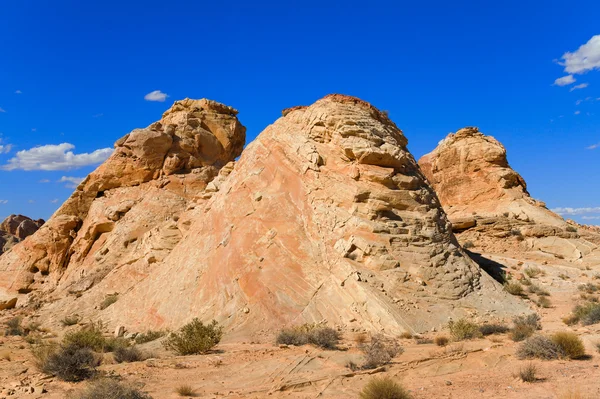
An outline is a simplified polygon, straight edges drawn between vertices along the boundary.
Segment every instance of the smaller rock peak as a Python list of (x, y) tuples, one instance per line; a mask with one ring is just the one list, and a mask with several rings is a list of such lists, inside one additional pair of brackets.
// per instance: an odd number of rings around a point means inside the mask
[(484, 134), (479, 131), (478, 127), (468, 126), (458, 130), (454, 135), (456, 136), (454, 137), (468, 137), (478, 135), (482, 135)]
[(190, 113), (197, 111), (211, 111), (220, 114), (234, 116), (238, 115), (238, 111), (232, 107), (226, 105), (213, 100), (210, 100), (205, 98), (197, 100), (188, 98), (181, 100), (175, 101), (171, 108), (163, 113), (163, 119), (165, 119), (168, 115), (180, 112)]

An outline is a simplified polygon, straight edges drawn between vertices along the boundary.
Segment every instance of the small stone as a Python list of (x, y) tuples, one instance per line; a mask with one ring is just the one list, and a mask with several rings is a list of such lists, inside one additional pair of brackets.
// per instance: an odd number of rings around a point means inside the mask
[(114, 336), (118, 338), (123, 336), (125, 332), (125, 327), (123, 326), (117, 326), (114, 333)]

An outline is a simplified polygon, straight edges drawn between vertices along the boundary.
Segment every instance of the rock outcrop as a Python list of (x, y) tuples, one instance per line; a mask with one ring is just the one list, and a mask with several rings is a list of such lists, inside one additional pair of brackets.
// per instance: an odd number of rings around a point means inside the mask
[(44, 223), (43, 219), (34, 220), (28, 217), (21, 215), (14, 215), (14, 214), (7, 217), (0, 225), (0, 255), (8, 250), (13, 246), (36, 232)]
[(498, 253), (508, 251), (525, 252), (532, 256), (556, 258), (582, 262), (597, 262), (600, 258), (598, 251), (600, 236), (592, 229), (578, 228), (546, 208), (545, 204), (532, 198), (527, 191), (525, 180), (509, 166), (505, 147), (493, 137), (484, 135), (475, 127), (466, 127), (448, 135), (434, 150), (420, 159), (419, 164), (423, 172), (436, 191), (445, 210), (448, 214), (456, 233), (460, 233), (461, 242), (475, 243), (480, 250)]
[[(519, 313), (526, 307), (509, 295), (474, 263), (458, 245), (439, 200), (406, 147), (407, 139), (388, 117), (366, 102), (342, 95), (330, 95), (310, 106), (289, 109), (244, 150), (239, 160), (233, 163), (243, 146), (243, 130), (231, 108), (205, 100), (177, 102), (158, 123), (118, 140), (114, 156), (92, 173), (46, 225), (28, 241), (0, 260), (3, 288), (24, 293), (40, 289), (48, 292), (44, 313), (57, 316), (72, 313), (99, 318), (132, 331), (178, 326), (194, 317), (219, 320), (233, 335), (248, 336), (278, 329), (287, 324), (324, 321), (348, 329), (392, 332), (429, 330), (469, 309), (473, 312)], [(105, 295), (117, 293), (119, 299), (105, 310), (97, 309)]]

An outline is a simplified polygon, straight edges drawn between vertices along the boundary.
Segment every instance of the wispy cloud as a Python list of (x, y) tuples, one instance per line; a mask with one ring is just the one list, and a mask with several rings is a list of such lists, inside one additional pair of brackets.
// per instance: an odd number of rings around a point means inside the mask
[(99, 118), (103, 116), (105, 114), (101, 113), (99, 113), (92, 116), (94, 118)]
[(67, 183), (65, 186), (69, 188), (76, 188), (84, 179), (84, 177), (76, 177), (62, 176), (60, 180), (57, 182), (63, 183)]
[(6, 111), (2, 108), (0, 106), (0, 113), (6, 113)]
[(145, 100), (149, 101), (164, 102), (168, 96), (167, 94), (162, 92), (159, 90), (155, 90), (145, 95), (144, 98)]
[(17, 90), (16, 89), (15, 94), (22, 94), (22, 91), (21, 90)]
[(577, 109), (574, 113), (575, 115), (579, 115), (580, 113), (579, 109), (578, 111)]
[(580, 99), (581, 100), (577, 100), (575, 104), (576, 104), (577, 107), (579, 105), (584, 101)]
[(40, 183), (50, 183), (50, 180), (48, 179), (43, 179), (38, 181)]
[(11, 144), (2, 144), (2, 138), (0, 138), (0, 154), (3, 154), (11, 152), (12, 146)]
[(558, 78), (554, 81), (554, 85), (561, 86), (565, 86), (573, 83), (577, 80), (572, 76), (574, 75), (568, 75), (560, 78)]
[(570, 90), (571, 92), (575, 90), (587, 88), (589, 85), (589, 83), (582, 83), (577, 85), (576, 85), (571, 88)]
[(6, 204), (10, 201), (7, 200), (0, 199), (0, 204)]
[(600, 207), (584, 207), (580, 208), (562, 207), (552, 209), (552, 211), (561, 215), (566, 216), (571, 216), (589, 214), (600, 213)]
[(30, 200), (32, 199), (28, 200), (28, 203), (32, 204), (35, 203), (35, 200)]
[(568, 52), (564, 53), (559, 64), (565, 67), (564, 71), (570, 74), (581, 74), (594, 69), (600, 69), (600, 35), (595, 35), (586, 43), (582, 45), (574, 52)]
[(599, 220), (600, 218), (600, 216), (582, 216), (582, 219), (587, 220)]
[(54, 199), (49, 202), (55, 204), (59, 202), (59, 200), (58, 199)]
[(105, 148), (96, 150), (91, 153), (85, 153), (77, 154), (73, 153), (74, 145), (69, 143), (63, 143), (58, 145), (46, 145), (32, 148), (28, 150), (18, 151), (14, 157), (10, 159), (6, 165), (2, 166), (2, 170), (16, 170), (16, 169), (29, 171), (36, 170), (44, 170), (48, 171), (59, 170), (68, 170), (80, 168), (86, 166), (99, 164), (108, 158), (114, 150), (110, 148)]
[(599, 148), (600, 148), (600, 143), (596, 143), (596, 144), (591, 145), (587, 147), (585, 148), (589, 150), (593, 150)]

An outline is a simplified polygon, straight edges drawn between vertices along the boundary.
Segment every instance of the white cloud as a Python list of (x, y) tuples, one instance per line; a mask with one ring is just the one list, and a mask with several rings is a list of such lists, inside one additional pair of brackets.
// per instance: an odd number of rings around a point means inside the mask
[(0, 106), (0, 113), (5, 113), (6, 111), (2, 108)]
[(8, 200), (4, 200), (0, 199), (0, 204), (7, 204), (8, 202)]
[(593, 150), (599, 148), (600, 148), (600, 143), (596, 143), (596, 144), (591, 145), (587, 147), (585, 148), (589, 150)]
[(570, 90), (571, 92), (575, 90), (587, 88), (589, 85), (589, 83), (584, 83), (577, 85), (573, 86)]
[(155, 90), (145, 95), (144, 98), (145, 100), (150, 101), (164, 102), (168, 96), (167, 94), (162, 92), (159, 90)]
[(59, 202), (59, 200), (58, 199), (54, 199), (49, 202), (55, 204)]
[(94, 118), (99, 118), (103, 116), (103, 113), (99, 113), (92, 116)]
[(43, 179), (38, 181), (40, 183), (50, 183), (50, 180), (48, 179)]
[(573, 83), (577, 80), (575, 79), (574, 79), (573, 75), (568, 75), (560, 78), (558, 78), (554, 81), (554, 85), (561, 86), (565, 86)]
[(36, 128), (32, 128), (31, 130), (32, 132), (36, 132), (38, 130)]
[(9, 153), (11, 151), (12, 147), (12, 145), (10, 144), (6, 145), (0, 145), (0, 154), (7, 153)]
[(69, 188), (76, 188), (84, 179), (84, 177), (74, 177), (62, 176), (60, 180), (58, 182), (64, 183), (63, 182), (69, 183), (65, 185), (65, 186)]
[(600, 219), (600, 216), (582, 216), (582, 219), (587, 220), (596, 220)]
[(600, 207), (586, 207), (580, 208), (562, 207), (558, 207), (560, 208), (556, 208), (552, 209), (552, 211), (561, 215), (566, 216), (580, 215), (592, 213), (600, 213)]
[(18, 151), (15, 157), (11, 158), (6, 165), (1, 168), (5, 170), (13, 170), (17, 169), (29, 171), (36, 170), (44, 170), (48, 171), (59, 170), (69, 170), (91, 165), (99, 164), (108, 158), (112, 153), (114, 149), (108, 148), (98, 149), (91, 153), (74, 154), (71, 150), (75, 148), (74, 144), (67, 143), (63, 143), (58, 145), (46, 145), (32, 148), (28, 150)]
[(580, 113), (580, 111), (578, 110), (574, 112), (575, 115), (579, 115)]
[(17, 90), (16, 89), (15, 94), (22, 94), (22, 91), (21, 90)]
[(577, 100), (575, 104), (576, 104), (577, 107), (579, 105), (584, 101), (580, 99), (581, 100)]
[(561, 58), (563, 61), (559, 64), (565, 67), (564, 71), (570, 74), (581, 74), (594, 69), (600, 69), (600, 35), (595, 35), (585, 44), (579, 47), (579, 49), (573, 53), (569, 52), (564, 53)]

